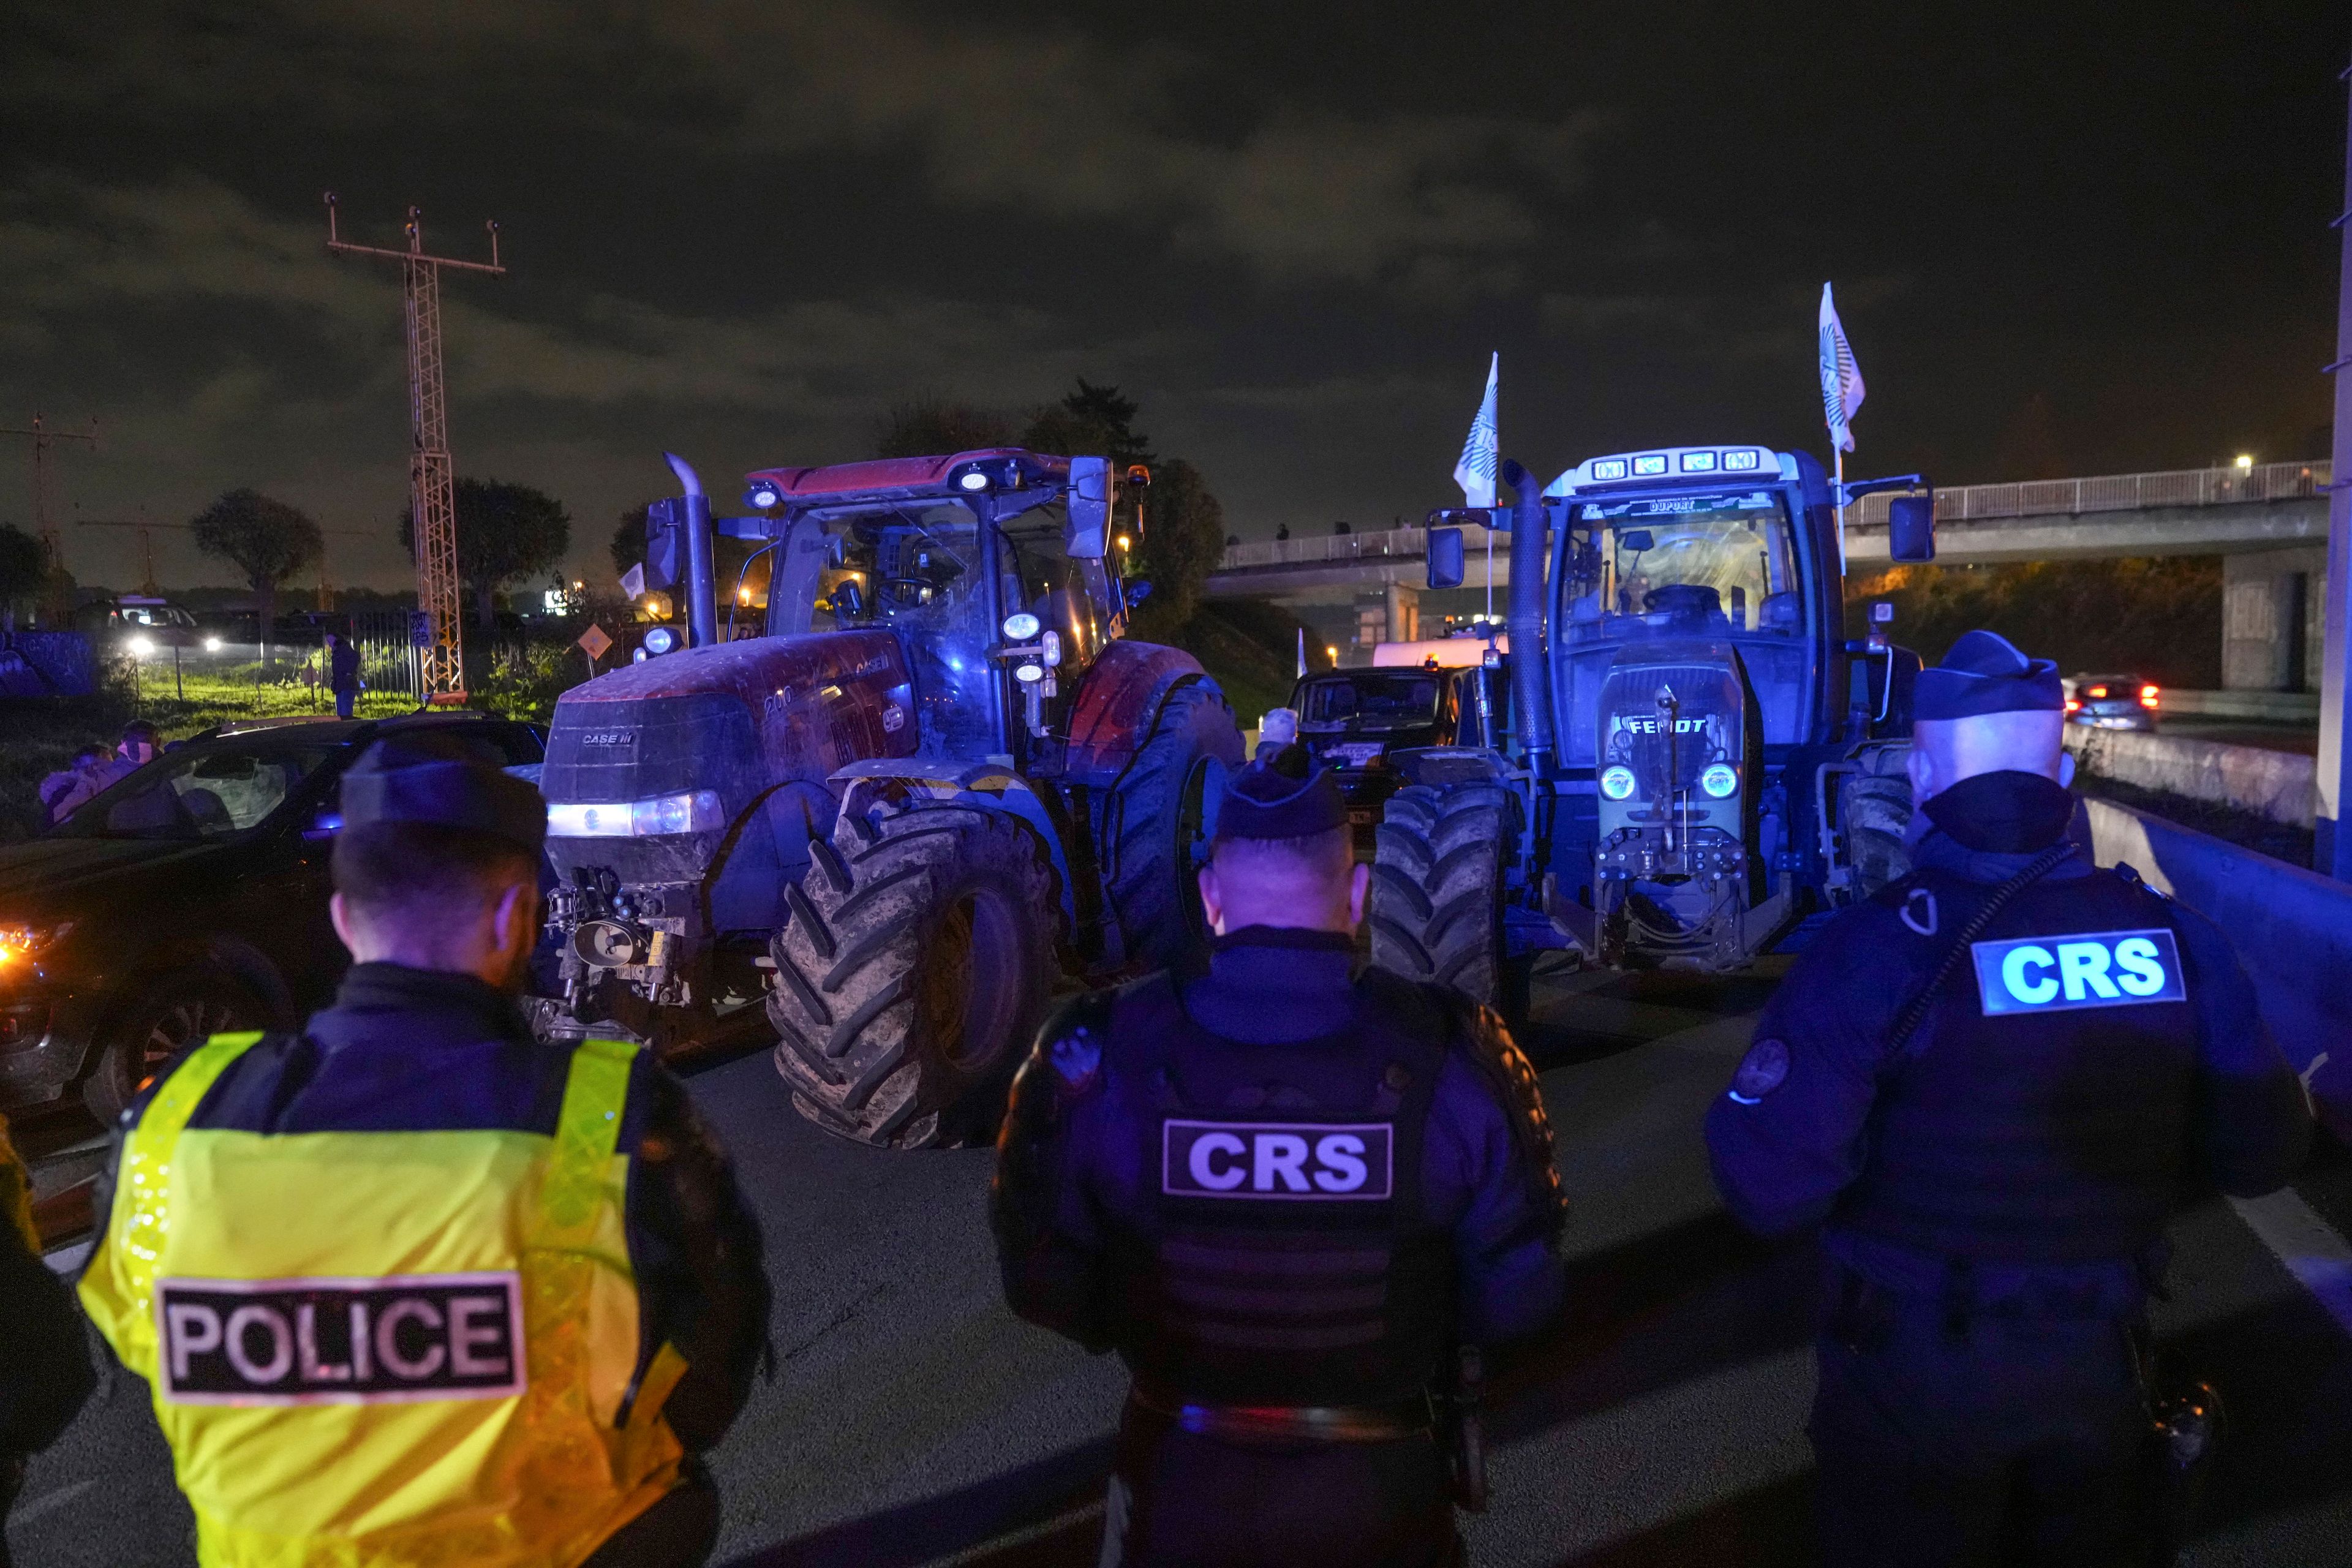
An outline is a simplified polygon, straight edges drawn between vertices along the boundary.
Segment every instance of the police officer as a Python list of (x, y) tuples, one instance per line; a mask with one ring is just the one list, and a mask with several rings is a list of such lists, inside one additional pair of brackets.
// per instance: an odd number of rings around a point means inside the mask
[(514, 1002), (540, 925), (536, 883), (546, 812), (538, 790), (429, 733), (381, 741), (343, 777), (331, 916), (355, 960), (335, 1002), (299, 1034), (217, 1036), (183, 1058), (126, 1112), (103, 1232), (79, 1289), (89, 1315), (128, 1368), (147, 1380), (208, 1567), (302, 1562), (570, 1565), (699, 1564), (716, 1537), (717, 1500), (695, 1457), (715, 1444), (740, 1407), (763, 1344), (768, 1297), (758, 1234), (725, 1159), (674, 1079), (629, 1044), (535, 1044)]
[(1553, 1245), (1565, 1215), (1534, 1073), (1493, 1013), (1375, 970), (1350, 977), (1368, 869), (1355, 863), (1338, 787), (1296, 747), (1240, 772), (1224, 799), (1200, 892), (1217, 935), (1205, 975), (1160, 975), (1068, 1003), (1046, 1024), (1014, 1086), (992, 1201), (1007, 1295), (1015, 1311), (1095, 1351), (1117, 1350), (1133, 1373), (1107, 1509), (1106, 1564), (1425, 1565), (1455, 1561), (1452, 1496), (1477, 1489), (1475, 1421), (1460, 1418), (1462, 1348), (1523, 1338), (1555, 1313), (1563, 1288)]
[(1817, 1515), (1830, 1564), (2145, 1563), (2157, 1548), (2143, 1367), (2145, 1298), (2161, 1275), (2166, 1221), (2197, 1181), (2250, 1196), (2281, 1186), (2306, 1150), (2310, 1118), (2298, 1081), (2263, 1029), (2248, 979), (2219, 929), (2121, 869), (2099, 870), (2071, 835), (2061, 685), (2054, 666), (1978, 630), (1917, 679), (1910, 777), (1926, 824), (1910, 876), (1830, 921), (1761, 1014), (1753, 1043), (1706, 1126), (1716, 1178), (1735, 1215), (1767, 1235), (1821, 1222), (1832, 1277), (1811, 1432), (1818, 1458)]
[[(41, 1239), (34, 1218), (30, 1176), (9, 1139), (5, 1117), (0, 1117), (0, 1325), (6, 1326), (0, 1337), (0, 1527), (21, 1488), (28, 1458), (56, 1440), (72, 1420), (95, 1385), (95, 1375), (80, 1324), (67, 1289), (43, 1262)], [(0, 1568), (12, 1563), (4, 1529), (0, 1529)]]

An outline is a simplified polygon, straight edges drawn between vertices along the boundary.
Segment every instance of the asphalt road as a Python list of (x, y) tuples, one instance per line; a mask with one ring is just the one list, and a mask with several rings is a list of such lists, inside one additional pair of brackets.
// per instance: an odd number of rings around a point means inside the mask
[[(1815, 1262), (1806, 1247), (1769, 1248), (1745, 1237), (1724, 1215), (1710, 1186), (1697, 1129), (1704, 1106), (1729, 1078), (1772, 973), (1729, 982), (1574, 977), (1538, 983), (1535, 1047), (1572, 1199), (1573, 1311), (1559, 1333), (1495, 1394), (1494, 1509), (1466, 1527), (1479, 1564), (1799, 1563), (1807, 1561), (1810, 1453), (1801, 1431), (1812, 1384), (1807, 1342)], [(1015, 1321), (1001, 1303), (984, 1218), (985, 1152), (887, 1156), (830, 1141), (793, 1117), (763, 1056), (700, 1072), (693, 1090), (729, 1139), (764, 1219), (776, 1288), (775, 1369), (714, 1461), (728, 1506), (718, 1562), (740, 1568), (951, 1563), (1026, 1568), (1093, 1563), (1100, 1528), (1099, 1490), (1123, 1381), (1117, 1368)], [(2245, 1212), (2215, 1199), (2180, 1220), (2171, 1299), (2159, 1310), (2169, 1361), (2221, 1386), (2234, 1423), (2190, 1564), (2352, 1563), (2352, 1339), (2322, 1301), (2352, 1317), (2352, 1162), (2333, 1154), (2281, 1197)], [(163, 1568), (190, 1563), (189, 1522), (140, 1385), (118, 1373), (63, 1441), (35, 1461), (8, 1535), (26, 1568)]]

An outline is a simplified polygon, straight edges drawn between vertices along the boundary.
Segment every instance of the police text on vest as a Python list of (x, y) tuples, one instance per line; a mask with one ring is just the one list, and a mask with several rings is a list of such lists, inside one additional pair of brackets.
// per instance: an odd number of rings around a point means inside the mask
[(1975, 943), (1972, 950), (1984, 1016), (2032, 1013), (2186, 1001), (2188, 992), (2173, 931), (2161, 929), (2032, 937)]
[(1330, 1124), (1229, 1122), (1171, 1119), (1163, 1122), (1163, 1193), (1172, 1196), (1294, 1201), (1385, 1200), (1391, 1194), (1393, 1130), (1389, 1122)]
[(526, 1382), (520, 1279), (513, 1271), (375, 1278), (307, 1278), (268, 1279), (166, 1279), (159, 1281), (155, 1296), (164, 1395), (172, 1403), (261, 1405), (502, 1398), (520, 1394)]

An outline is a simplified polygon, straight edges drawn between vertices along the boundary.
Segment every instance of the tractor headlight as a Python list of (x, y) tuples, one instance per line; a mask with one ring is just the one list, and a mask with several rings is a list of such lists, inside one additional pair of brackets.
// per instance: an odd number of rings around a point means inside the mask
[[(1061, 640), (1055, 632), (1049, 630), (1043, 632), (1040, 646), (1043, 663), (1049, 668), (1058, 667), (1062, 658)], [(2153, 698), (2145, 699), (2150, 707), (2154, 705)]]
[(1613, 765), (1603, 770), (1599, 776), (1599, 787), (1602, 795), (1612, 801), (1625, 801), (1633, 795), (1637, 786), (1635, 775), (1630, 768), (1621, 765)]
[(1024, 662), (1017, 667), (1013, 672), (1016, 679), (1024, 684), (1034, 683), (1043, 679), (1045, 673), (1045, 667), (1034, 662)]
[(1739, 784), (1738, 772), (1728, 764), (1718, 763), (1705, 769), (1700, 776), (1700, 785), (1706, 795), (1718, 799), (1727, 797), (1736, 793)]
[(776, 506), (781, 501), (781, 491), (772, 484), (761, 483), (754, 486), (747, 491), (744, 498), (747, 504), (756, 509), (764, 510)]
[(624, 803), (551, 803), (547, 809), (549, 837), (614, 837), (667, 836), (718, 830), (725, 826), (719, 797), (715, 791), (702, 790)]
[(983, 471), (976, 468), (965, 471), (958, 479), (959, 487), (967, 492), (977, 492), (988, 488), (990, 477)]
[(1005, 618), (1002, 625), (1003, 634), (1009, 642), (1024, 643), (1036, 637), (1041, 629), (1041, 622), (1035, 615), (1025, 612), (1017, 612)]
[(671, 651), (677, 644), (677, 637), (674, 631), (667, 626), (655, 626), (646, 633), (643, 641), (645, 649), (649, 655), (659, 656)]

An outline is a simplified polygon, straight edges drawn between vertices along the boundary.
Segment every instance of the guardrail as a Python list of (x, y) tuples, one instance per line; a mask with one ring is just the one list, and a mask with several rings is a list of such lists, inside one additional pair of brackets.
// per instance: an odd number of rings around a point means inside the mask
[[(2331, 463), (2324, 460), (2057, 479), (1949, 487), (1936, 491), (1936, 517), (1938, 522), (2141, 510), (2166, 507), (2199, 507), (2305, 498), (2324, 494), (2330, 481)], [(1883, 493), (1864, 497), (1849, 512), (1849, 525), (1885, 526), (1892, 496)]]
[[(1421, 527), (1254, 542), (1226, 547), (1219, 570), (1314, 563), (1392, 557), (1421, 558), (1425, 552), (1425, 531)], [(1465, 548), (1473, 556), (1483, 556), (1489, 530), (1475, 525), (1464, 529)], [(1507, 550), (1507, 540), (1497, 534), (1501, 549)]]

